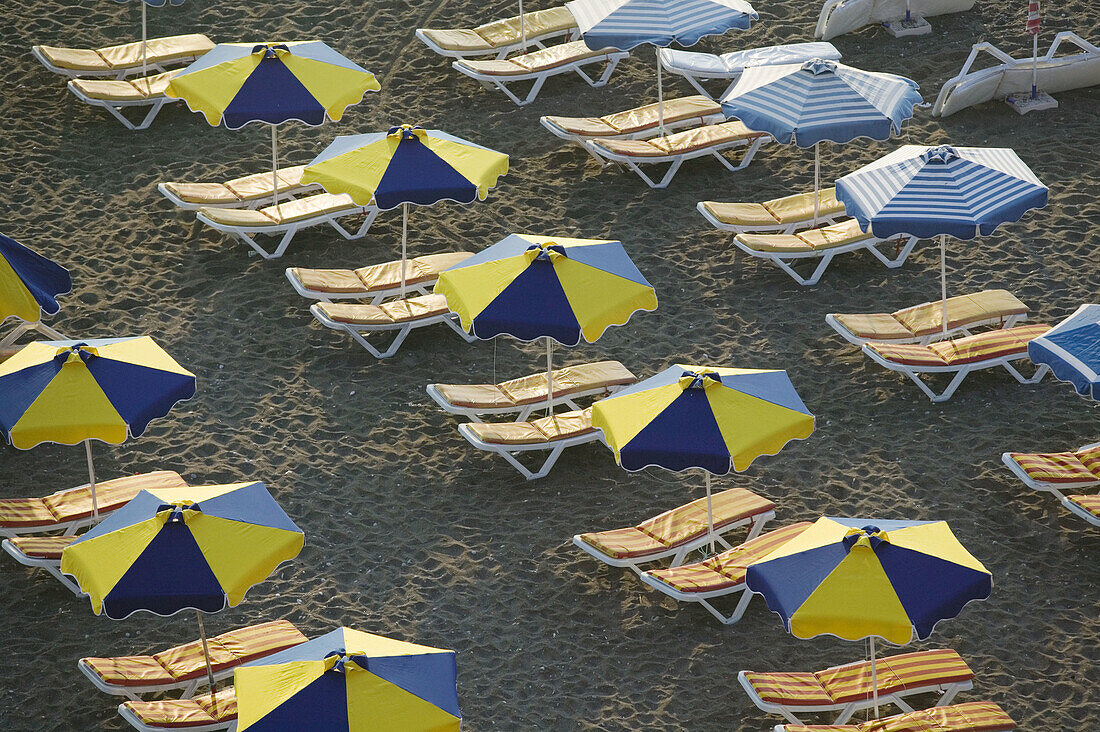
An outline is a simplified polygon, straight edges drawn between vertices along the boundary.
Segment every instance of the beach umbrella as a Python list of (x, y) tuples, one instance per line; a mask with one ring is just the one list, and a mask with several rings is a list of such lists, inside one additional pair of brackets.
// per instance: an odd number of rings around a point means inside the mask
[(1059, 380), (1072, 383), (1079, 394), (1100, 402), (1100, 304), (1086, 304), (1079, 307), (1077, 311), (1042, 335), (1028, 343), (1028, 355), (1036, 365), (1048, 365)]
[(28, 449), (45, 442), (73, 445), (83, 441), (86, 450), (94, 516), (98, 516), (91, 446), (92, 439), (118, 445), (130, 437), (139, 437), (153, 419), (166, 415), (177, 402), (191, 398), (195, 392), (195, 376), (177, 363), (148, 336), (131, 338), (43, 341), (30, 343), (0, 365), (0, 427), (9, 443), (20, 449)]
[(441, 274), (433, 290), (446, 296), (449, 308), (459, 315), (463, 329), (483, 341), (506, 334), (525, 342), (544, 337), (546, 345), (548, 415), (553, 412), (552, 343), (575, 347), (582, 338), (593, 343), (611, 326), (625, 324), (635, 312), (656, 310), (657, 300), (653, 287), (641, 274), (618, 241), (513, 234)]
[(60, 571), (74, 577), (81, 590), (89, 595), (93, 612), (119, 621), (141, 610), (166, 617), (190, 608), (196, 611), (212, 695), (215, 689), (202, 615), (240, 604), (249, 588), (267, 578), (282, 563), (296, 557), (303, 547), (304, 535), (272, 497), (262, 482), (245, 482), (236, 484), (145, 490), (63, 550)]
[[(142, 48), (142, 76), (147, 76), (147, 6), (162, 7), (168, 4), (176, 6), (183, 4), (184, 0), (138, 0), (141, 6), (142, 34), (141, 38)], [(129, 2), (129, 0), (116, 0), (116, 2), (122, 3)]]
[(820, 141), (845, 143), (864, 137), (879, 140), (887, 140), (893, 132), (900, 132), (902, 123), (913, 116), (915, 106), (923, 102), (916, 82), (904, 77), (884, 73), (864, 71), (832, 60), (814, 59), (802, 63), (747, 67), (735, 86), (721, 100), (723, 113), (728, 117), (736, 117), (750, 129), (767, 132), (780, 143), (814, 148), (814, 226), (817, 222), (820, 185)]
[(708, 508), (708, 533), (713, 544), (713, 518), (711, 502), (711, 476), (743, 471), (759, 456), (776, 454), (791, 440), (809, 438), (816, 424), (784, 370), (761, 370), (676, 364), (660, 373), (594, 403), (591, 424), (602, 431), (620, 466), (633, 472), (653, 465), (677, 472), (696, 467), (704, 471)]
[(408, 204), (430, 205), (446, 199), (465, 204), (484, 199), (499, 177), (508, 172), (508, 156), (438, 130), (425, 129), (407, 124), (391, 127), (386, 133), (372, 133), (338, 137), (305, 168), (302, 178), (303, 185), (317, 183), (330, 193), (346, 193), (361, 207), (373, 201), (379, 209), (386, 210), (402, 205), (402, 260), (400, 297), (404, 297), (406, 280)]
[(576, 19), (586, 46), (595, 51), (608, 47), (627, 52), (640, 45), (652, 44), (657, 52), (658, 132), (663, 135), (663, 83), (659, 49), (676, 43), (682, 46), (692, 46), (705, 36), (722, 34), (732, 29), (748, 29), (759, 16), (749, 3), (742, 0), (573, 0), (565, 5)]
[(347, 107), (358, 104), (368, 91), (378, 91), (381, 87), (373, 75), (319, 40), (282, 43), (231, 43), (218, 45), (173, 77), (165, 92), (166, 96), (183, 99), (191, 110), (202, 113), (212, 127), (223, 123), (229, 129), (236, 130), (252, 122), (266, 123), (271, 126), (272, 178), (274, 201), (278, 215), (278, 125), (294, 119), (311, 126), (319, 126), (327, 120), (339, 121)]
[(836, 180), (836, 195), (863, 230), (885, 239), (904, 233), (921, 238), (940, 236), (942, 317), (943, 336), (947, 334), (946, 241), (947, 235), (966, 240), (991, 233), (1002, 223), (1019, 220), (1029, 209), (1045, 207), (1049, 191), (1012, 149), (966, 147), (905, 145), (876, 161)]
[(72, 291), (72, 280), (67, 270), (8, 237), (0, 234), (0, 323), (13, 316), (25, 322), (17, 330), (0, 341), (0, 348), (11, 345), (23, 333), (32, 328), (40, 331), (52, 338), (63, 338), (60, 334), (40, 322), (43, 314), (56, 314), (60, 308), (55, 296)]
[(825, 634), (848, 640), (870, 640), (875, 713), (878, 717), (877, 674), (874, 663), (876, 637), (901, 646), (914, 638), (928, 639), (938, 621), (956, 617), (968, 602), (988, 598), (992, 588), (992, 574), (962, 546), (945, 521), (896, 521), (821, 517), (802, 534), (747, 568), (746, 581), (748, 589), (763, 596), (770, 610), (779, 615), (792, 636), (806, 639)]
[(410, 643), (347, 628), (339, 628), (320, 637), (237, 668), (233, 674), (238, 711), (238, 732), (307, 729), (319, 732), (458, 732), (462, 720), (458, 706), (456, 652)]

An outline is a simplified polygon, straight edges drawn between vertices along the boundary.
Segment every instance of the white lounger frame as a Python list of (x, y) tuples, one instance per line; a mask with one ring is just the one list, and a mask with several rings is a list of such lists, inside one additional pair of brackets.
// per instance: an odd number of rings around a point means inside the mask
[[(630, 53), (617, 51), (590, 57), (564, 64), (542, 71), (523, 74), (506, 75), (484, 74), (466, 66), (460, 61), (453, 62), (451, 66), (461, 73), (480, 82), (488, 89), (498, 88), (512, 101), (521, 107), (534, 101), (547, 79), (573, 70), (590, 86), (596, 88), (606, 85), (611, 75), (620, 61), (628, 57)], [(507, 83), (532, 81), (533, 85), (526, 96), (522, 99), (509, 89)], [(605, 68), (598, 78), (594, 79), (583, 70), (584, 66), (597, 63), (606, 63)]]
[[(426, 386), (427, 393), (439, 407), (448, 413), (465, 417), (474, 422), (483, 422), (481, 415), (515, 415), (514, 421), (527, 421), (532, 412), (546, 408), (547, 399), (543, 398), (539, 401), (517, 407), (513, 406), (509, 407), (486, 408), (458, 406), (448, 401), (438, 389), (438, 385), (433, 383)], [(579, 411), (583, 409), (575, 400), (594, 396), (609, 396), (629, 385), (614, 385), (605, 387), (596, 387), (564, 396), (554, 397), (553, 406), (567, 406), (570, 410)]]
[[(225, 203), (194, 203), (183, 200), (166, 187), (165, 183), (157, 183), (157, 190), (175, 206), (184, 210), (197, 210), (201, 208), (254, 209), (272, 205), (274, 196), (265, 196), (246, 201), (241, 201)], [(321, 190), (320, 184), (312, 184), (305, 186), (300, 186), (279, 190), (280, 202), (295, 199), (304, 193), (313, 193)]]
[[(261, 227), (230, 225), (214, 222), (199, 211), (197, 219), (208, 226), (221, 232), (230, 234), (248, 245), (265, 259), (273, 259), (282, 256), (298, 231), (322, 223), (327, 223), (346, 239), (351, 241), (362, 237), (368, 232), (380, 210), (374, 206), (356, 207), (312, 216), (296, 221)], [(357, 230), (350, 232), (339, 223), (340, 218), (364, 213), (366, 218)], [(269, 251), (260, 246), (254, 237), (258, 234), (273, 235), (283, 234), (274, 250)]]
[[(1100, 519), (1071, 501), (1062, 491), (1077, 488), (1088, 488), (1100, 485), (1100, 480), (1087, 481), (1074, 483), (1053, 483), (1037, 481), (1031, 478), (1011, 456), (1010, 452), (1004, 452), (1002, 456), (1002, 462), (1023, 482), (1033, 490), (1052, 493), (1066, 509), (1093, 525), (1100, 526)], [(1080, 451), (1100, 447), (1100, 442), (1083, 446), (1076, 451)]]
[(141, 732), (170, 732), (174, 730), (189, 732), (234, 732), (237, 728), (237, 721), (216, 723), (205, 725), (167, 728), (169, 727), (150, 726), (145, 724), (123, 704), (118, 707), (119, 715), (133, 727)]
[[(696, 602), (700, 604), (717, 619), (724, 624), (729, 625), (737, 623), (742, 617), (755, 593), (749, 591), (745, 582), (725, 588), (704, 592), (682, 592), (646, 572), (639, 574), (641, 580), (655, 589), (679, 601), (686, 602)], [(718, 597), (722, 597), (740, 592), (740, 598), (734, 610), (728, 616), (719, 610), (708, 600)]]
[[(600, 165), (606, 165), (607, 161), (602, 157), (593, 153), (586, 143), (593, 140), (624, 139), (636, 140), (649, 138), (657, 135), (658, 129), (656, 125), (652, 127), (632, 133), (617, 135), (603, 135), (596, 137), (586, 136), (570, 132), (557, 125), (549, 116), (543, 116), (539, 119), (543, 127), (559, 138), (576, 145), (593, 157)], [(725, 116), (719, 112), (711, 115), (695, 116), (673, 122), (665, 122), (664, 129), (666, 133), (671, 131), (705, 125), (717, 124), (725, 121)]]
[[(64, 76), (70, 79), (87, 78), (102, 78), (107, 77), (116, 80), (124, 80), (130, 75), (142, 73), (143, 69), (140, 63), (132, 66), (101, 70), (70, 69), (59, 67), (51, 63), (40, 50), (40, 46), (35, 45), (31, 50), (35, 58), (50, 72)], [(163, 73), (175, 67), (186, 66), (198, 59), (199, 54), (174, 58), (170, 61), (151, 63), (147, 64), (145, 70), (147, 74)]]
[[(696, 207), (700, 214), (713, 226), (717, 229), (734, 233), (774, 233), (791, 234), (800, 230), (814, 227), (814, 223), (812, 218), (803, 219), (786, 224), (782, 224), (777, 222), (773, 225), (750, 225), (746, 226), (729, 224), (721, 221), (708, 211), (701, 200)], [(844, 212), (831, 215), (819, 215), (816, 221), (816, 226), (825, 226), (833, 224), (848, 217)]]
[[(730, 171), (738, 171), (748, 166), (761, 146), (773, 140), (769, 135), (762, 135), (757, 137), (734, 140), (680, 154), (660, 156), (633, 156), (616, 153), (600, 145), (598, 140), (590, 140), (584, 143), (590, 154), (598, 160), (605, 161), (604, 165), (611, 164), (623, 165), (636, 173), (650, 188), (661, 189), (666, 188), (685, 161), (697, 158), (710, 156), (716, 159)], [(639, 164), (651, 165), (670, 164), (660, 181), (655, 181), (640, 168)], [(722, 154), (726, 150), (742, 148), (746, 148), (739, 163), (735, 165)]]
[[(682, 565), (690, 553), (711, 543), (711, 535), (706, 534), (680, 545), (642, 556), (621, 559), (607, 555), (582, 539), (581, 535), (574, 535), (573, 544), (598, 560), (611, 566), (630, 569), (639, 575), (644, 574), (638, 565), (672, 557), (670, 567), (677, 567)], [(714, 530), (714, 541), (725, 550), (733, 549), (732, 545), (724, 539), (723, 535), (741, 527), (750, 526), (744, 542), (758, 537), (766, 523), (775, 518), (775, 510), (769, 510), (735, 521)]]
[[(93, 98), (86, 95), (73, 85), (73, 81), (69, 81), (67, 87), (77, 98), (88, 105), (103, 108), (111, 114), (127, 128), (134, 131), (147, 129), (152, 123), (164, 105), (180, 101), (181, 99), (164, 96), (135, 100), (108, 100)], [(136, 124), (123, 114), (122, 110), (137, 107), (149, 107), (149, 110), (141, 121)]]
[[(933, 116), (948, 116), (968, 107), (998, 98), (1004, 98), (1016, 93), (1030, 93), (1033, 62), (1031, 58), (1016, 59), (987, 41), (974, 45), (959, 74), (945, 82), (938, 95), (932, 110)], [(1100, 83), (1100, 48), (1070, 31), (1057, 32), (1046, 54), (1038, 58), (1038, 88), (1049, 93), (1085, 87)], [(998, 60), (998, 65), (970, 72), (979, 55), (984, 52)], [(1061, 56), (1056, 55), (1063, 42), (1079, 48), (1079, 53)], [(953, 104), (956, 95), (963, 99)], [(1090, 71), (1095, 81), (1088, 79)]]
[(461, 60), (489, 56), (493, 56), (498, 60), (503, 60), (510, 54), (517, 51), (529, 52), (533, 50), (546, 49), (545, 41), (565, 35), (564, 43), (581, 38), (579, 28), (574, 27), (566, 30), (551, 31), (540, 35), (527, 37), (527, 46), (525, 51), (520, 42), (480, 51), (461, 51), (445, 49), (441, 47), (423, 33), (424, 29), (416, 29), (415, 33), (416, 37), (435, 53), (442, 56)]
[[(1010, 362), (1029, 358), (1026, 350), (1005, 356), (956, 366), (918, 366), (893, 362), (884, 358), (870, 348), (868, 344), (863, 344), (862, 349), (863, 353), (888, 370), (905, 374), (934, 402), (943, 402), (948, 401), (969, 373), (999, 366), (1003, 366), (1021, 384), (1036, 384), (1050, 371), (1049, 365), (1041, 364), (1030, 378), (1024, 377)], [(919, 375), (927, 373), (955, 374), (943, 392), (936, 394)]]
[[(133, 701), (143, 701), (142, 695), (151, 694), (169, 691), (182, 690), (179, 699), (191, 699), (199, 689), (208, 686), (208, 679), (205, 671), (199, 676), (190, 680), (161, 684), (149, 684), (138, 686), (123, 686), (105, 682), (83, 659), (77, 661), (77, 667), (86, 678), (98, 689), (106, 694), (125, 697)], [(233, 676), (234, 672), (241, 664), (214, 672), (215, 683)]]
[[(898, 18), (904, 18), (906, 5), (905, 0), (825, 0), (814, 33), (816, 39), (828, 40), (853, 31), (865, 26), (881, 23)], [(951, 13), (967, 11), (973, 7), (975, 0), (910, 0), (911, 8), (913, 16), (928, 17)]]
[[(831, 724), (836, 725), (843, 725), (857, 712), (875, 707), (875, 702), (873, 698), (841, 704), (805, 706), (783, 705), (772, 703), (762, 700), (746, 677), (746, 673), (743, 669), (738, 675), (738, 680), (749, 697), (758, 708), (765, 712), (782, 716), (793, 724), (807, 724), (794, 713), (816, 713), (836, 711), (840, 713)], [(916, 711), (913, 707), (904, 701), (903, 697), (935, 692), (941, 692), (941, 697), (930, 706), (945, 706), (950, 704), (959, 692), (973, 689), (973, 682), (968, 680), (956, 682), (929, 684), (924, 686), (908, 688), (889, 694), (879, 694), (878, 699), (879, 706), (894, 704), (905, 713)]]
[[(331, 319), (315, 304), (310, 307), (310, 312), (325, 327), (345, 332), (378, 359), (389, 358), (396, 353), (412, 329), (440, 323), (446, 324), (468, 343), (477, 339), (463, 330), (456, 314), (450, 312), (406, 322), (377, 325), (362, 325), (339, 322)], [(396, 336), (385, 351), (381, 351), (366, 338), (367, 334), (396, 331)]]
[(56, 560), (32, 557), (19, 550), (9, 539), (4, 539), (0, 546), (19, 563), (28, 567), (43, 569), (53, 576), (77, 597), (87, 597), (86, 593), (83, 593), (73, 579), (60, 571), (60, 560)]
[[(489, 443), (477, 437), (467, 424), (459, 424), (458, 432), (475, 448), (500, 455), (529, 481), (547, 476), (565, 448), (603, 440), (599, 430), (559, 440), (530, 444), (509, 444)], [(537, 451), (550, 451), (538, 470), (532, 471), (517, 459), (519, 454)]]
[[(30, 322), (20, 320), (16, 327), (2, 339), (0, 339), (0, 349), (4, 349), (15, 345), (19, 338), (28, 333), (35, 332), (40, 333), (47, 338), (53, 340), (66, 340), (64, 336), (54, 329), (40, 321)], [(0, 535), (4, 535), (2, 529), (0, 529)]]
[[(683, 77), (702, 95), (714, 100), (722, 99), (735, 87), (743, 72), (745, 67), (740, 67), (724, 72), (697, 70), (677, 65), (670, 60), (674, 56), (666, 52), (673, 49), (661, 48), (658, 52), (660, 64), (665, 71)], [(818, 43), (823, 53), (812, 55), (807, 55), (804, 60), (810, 60), (816, 57), (832, 60), (840, 60), (842, 56), (839, 50), (828, 43)], [(721, 80), (729, 82), (726, 87), (719, 95), (713, 95), (703, 86), (702, 81)], [(677, 49), (678, 54), (696, 53), (700, 56), (722, 56), (719, 54), (711, 54), (700, 52), (686, 51)], [(785, 45), (811, 45), (807, 44), (782, 44)], [(823, 48), (827, 45), (832, 51)], [(794, 63), (794, 60), (781, 63)]]
[[(942, 330), (937, 330), (933, 333), (923, 336), (898, 339), (874, 339), (858, 337), (837, 320), (836, 314), (827, 314), (824, 321), (848, 342), (858, 346), (871, 342), (885, 342), (895, 344), (906, 344), (917, 343), (921, 345), (927, 345), (944, 339), (944, 334)], [(970, 329), (990, 325), (1002, 324), (1000, 329), (1007, 329), (1016, 326), (1028, 316), (1024, 313), (1010, 315), (1003, 318), (999, 316), (971, 323), (964, 326), (956, 326), (947, 330), (946, 337), (953, 337), (957, 335), (969, 336), (973, 334)]]
[[(286, 278), (297, 293), (305, 298), (330, 303), (336, 300), (365, 300), (372, 304), (379, 304), (390, 298), (397, 298), (400, 294), (400, 287), (395, 287), (367, 292), (334, 293), (308, 289), (293, 273), (293, 268), (286, 268), (285, 273)], [(430, 294), (437, 280), (433, 279), (415, 284), (407, 284), (405, 290), (405, 296), (425, 295)]]
[[(731, 242), (748, 255), (773, 262), (802, 286), (811, 286), (817, 284), (823, 274), (836, 255), (861, 250), (869, 251), (888, 268), (897, 268), (902, 266), (918, 241), (917, 237), (910, 236), (898, 249), (895, 258), (888, 258), (877, 248), (882, 244), (907, 238), (903, 237), (886, 240), (872, 237), (849, 244), (816, 251), (791, 253), (765, 252), (759, 251), (746, 246), (734, 238)], [(804, 277), (794, 270), (792, 265), (800, 260), (820, 258), (820, 262), (809, 277)]]

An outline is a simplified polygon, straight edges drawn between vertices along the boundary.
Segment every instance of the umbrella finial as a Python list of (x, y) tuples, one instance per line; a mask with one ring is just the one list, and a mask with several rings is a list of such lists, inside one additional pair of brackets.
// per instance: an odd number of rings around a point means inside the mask
[(552, 262), (556, 257), (568, 257), (565, 247), (552, 240), (546, 241), (529, 245), (526, 250), (532, 261)]
[(815, 76), (825, 73), (835, 73), (838, 65), (835, 61), (819, 58), (815, 58), (804, 62), (801, 68), (810, 72)]
[(187, 500), (183, 500), (170, 503), (166, 503), (159, 506), (156, 512), (158, 516), (163, 516), (165, 524), (178, 523), (186, 523), (190, 517), (196, 513), (201, 513), (201, 509), (198, 503)]
[(326, 672), (332, 672), (345, 674), (349, 671), (348, 664), (351, 664), (352, 668), (359, 668), (363, 670), (368, 670), (368, 657), (365, 653), (359, 652), (347, 652), (344, 648), (340, 648), (327, 653), (323, 660), (326, 666)]
[(961, 157), (958, 152), (953, 146), (946, 144), (934, 147), (931, 147), (922, 154), (923, 161), (930, 163), (946, 163)]
[(693, 389), (705, 389), (715, 384), (721, 383), (720, 376), (717, 372), (703, 371), (697, 372), (689, 370), (685, 370), (678, 381), (684, 390)]
[(405, 124), (397, 125), (390, 127), (387, 133), (388, 136), (400, 136), (401, 140), (420, 140), (426, 136), (426, 132), (420, 125)]
[(874, 525), (867, 525), (860, 528), (852, 528), (847, 531), (843, 539), (844, 546), (850, 551), (856, 546), (862, 546), (874, 549), (882, 542), (889, 542), (889, 537), (887, 533)]
[(262, 53), (265, 58), (277, 58), (277, 51), (280, 51), (289, 53), (289, 47), (284, 43), (261, 43), (254, 46), (251, 53), (255, 54)]
[(86, 363), (93, 358), (98, 357), (98, 350), (94, 347), (88, 346), (84, 341), (67, 346), (62, 346), (57, 349), (54, 358), (58, 363), (74, 363), (79, 360)]

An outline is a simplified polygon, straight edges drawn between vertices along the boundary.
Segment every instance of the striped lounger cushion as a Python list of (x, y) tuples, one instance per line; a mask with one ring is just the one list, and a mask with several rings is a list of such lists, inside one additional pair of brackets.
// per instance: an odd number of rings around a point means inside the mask
[[(488, 51), (521, 42), (520, 18), (517, 16), (484, 24), (472, 29), (422, 29), (423, 34), (441, 48), (452, 51), (474, 53)], [(563, 6), (526, 13), (523, 18), (528, 39), (552, 33), (563, 33), (575, 28), (577, 24), (572, 14)]]
[[(164, 182), (164, 187), (182, 200), (194, 204), (217, 205), (238, 204), (270, 197), (273, 193), (272, 176), (271, 172), (263, 172), (237, 178), (224, 183), (204, 183)], [(305, 166), (301, 165), (280, 169), (277, 174), (280, 192), (301, 187), (301, 179)]]
[(380, 305), (357, 303), (320, 303), (315, 306), (333, 321), (354, 326), (384, 326), (400, 324), (446, 314), (450, 312), (445, 296), (437, 294), (429, 294), (384, 303)]
[(905, 365), (932, 367), (963, 366), (969, 364), (1016, 355), (1026, 356), (1028, 342), (1049, 330), (1049, 325), (1035, 324), (1003, 330), (991, 331), (925, 346), (913, 344), (891, 344), (872, 342), (866, 345), (886, 360)]
[[(401, 264), (398, 260), (351, 270), (345, 269), (321, 269), (291, 268), (292, 273), (307, 290), (336, 294), (369, 294), (380, 291), (398, 288), (401, 282)], [(407, 260), (405, 271), (407, 286), (413, 286), (437, 279), (441, 271), (464, 261), (472, 256), (472, 252), (450, 252), (433, 255), (428, 255)]]
[[(87, 486), (55, 492), (43, 498), (24, 498), (0, 499), (0, 527), (15, 529), (45, 526), (78, 520), (90, 517), (92, 512), (91, 491)], [(149, 473), (102, 481), (96, 488), (97, 503), (100, 513), (116, 510), (136, 496), (140, 490), (187, 486), (185, 480), (175, 471), (156, 471)]]
[(1100, 445), (1089, 449), (1075, 452), (1047, 453), (1010, 453), (1010, 457), (1022, 468), (1029, 478), (1041, 483), (1078, 483), (1100, 481)]
[(1068, 502), (1075, 504), (1085, 511), (1089, 513), (1096, 518), (1100, 518), (1100, 495), (1070, 495), (1066, 497)]
[[(434, 386), (444, 398), (453, 405), (468, 408), (500, 408), (519, 407), (546, 401), (546, 377), (544, 372), (510, 380), (495, 385), (487, 384), (460, 385), (438, 384)], [(635, 383), (637, 377), (618, 361), (601, 361), (592, 363), (569, 366), (553, 371), (551, 379), (556, 399), (595, 389), (607, 390), (613, 387)]]
[(79, 536), (25, 536), (21, 537), (16, 537), (6, 540), (29, 558), (56, 561), (60, 562), (64, 548), (77, 540)]
[[(606, 555), (619, 559), (635, 558), (665, 551), (705, 536), (708, 528), (708, 517), (705, 497), (669, 511), (633, 527), (602, 532), (582, 534), (581, 539)], [(715, 494), (712, 498), (714, 529), (719, 532), (725, 526), (775, 509), (775, 503), (742, 488), (734, 488)]]
[(125, 702), (123, 706), (149, 727), (172, 729), (183, 729), (233, 721), (237, 718), (237, 705), (233, 687), (227, 687), (218, 691), (214, 697), (208, 694), (190, 699)]
[(531, 52), (503, 60), (489, 60), (485, 61), (465, 60), (455, 62), (483, 75), (506, 77), (548, 72), (561, 66), (606, 55), (618, 51), (612, 47), (594, 50), (588, 48), (583, 41), (574, 41)]
[(1016, 728), (1016, 723), (999, 705), (989, 702), (971, 702), (962, 704), (919, 710), (883, 719), (867, 722), (857, 725), (808, 725), (790, 724), (784, 725), (785, 732), (1005, 732)]
[[(641, 107), (596, 118), (590, 117), (571, 117), (549, 116), (546, 119), (567, 132), (582, 137), (614, 137), (641, 133), (655, 128), (659, 120), (657, 104), (649, 104)], [(666, 125), (696, 118), (700, 120), (701, 125), (704, 118), (722, 113), (719, 104), (701, 95), (665, 100), (663, 108), (663, 118)]]
[(507, 445), (548, 444), (554, 442), (594, 432), (591, 421), (591, 408), (583, 410), (566, 412), (528, 422), (492, 423), (468, 423), (468, 427), (478, 438), (487, 443)]

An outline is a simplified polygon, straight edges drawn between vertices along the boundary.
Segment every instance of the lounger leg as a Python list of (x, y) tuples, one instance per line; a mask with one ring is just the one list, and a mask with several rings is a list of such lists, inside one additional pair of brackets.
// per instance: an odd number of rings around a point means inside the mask
[(627, 166), (646, 182), (649, 187), (656, 189), (661, 189), (666, 188), (682, 164), (683, 159), (681, 158), (674, 161), (670, 166), (660, 181), (656, 182), (646, 174), (636, 162), (632, 160), (626, 161)]
[(877, 247), (886, 242), (881, 242), (867, 246), (867, 249), (874, 255), (888, 268), (897, 268), (902, 266), (918, 241), (917, 237), (909, 237), (906, 243), (898, 249), (896, 256), (894, 258), (890, 258), (883, 254)]
[(711, 95), (701, 84), (695, 77), (684, 73), (683, 76), (695, 90), (697, 90), (700, 94), (709, 99), (715, 99)]
[(888, 695), (890, 696), (880, 697), (880, 703), (891, 703), (897, 706), (905, 713), (913, 712), (915, 709), (901, 698), (895, 695)]
[(136, 125), (121, 113), (121, 109), (113, 106), (103, 106), (107, 111), (118, 120), (128, 129), (135, 131), (139, 129), (145, 129)]
[(759, 536), (767, 520), (766, 518), (757, 517), (753, 519), (746, 537), (745, 541), (749, 541)]
[(460, 321), (457, 315), (452, 315), (454, 316), (444, 318), (443, 322), (454, 331), (468, 343), (471, 343), (477, 340), (476, 336), (466, 332), (461, 326)]
[(560, 445), (553, 448), (544, 462), (537, 472), (533, 472), (524, 465), (517, 458), (515, 454), (502, 449), (498, 454), (500, 455), (528, 480), (534, 480), (545, 476), (553, 466), (563, 449)]
[(531, 88), (525, 98), (521, 99), (506, 86), (502, 81), (495, 79), (491, 81), (490, 89), (495, 87), (501, 91), (518, 106), (524, 106), (534, 101), (545, 82), (548, 77), (542, 76), (535, 80)]
[(728, 616), (724, 615), (705, 599), (698, 600), (707, 610), (724, 624), (729, 625), (737, 623), (741, 618), (746, 610), (754, 594), (746, 589), (741, 590), (741, 596), (737, 605), (732, 614)]
[(811, 286), (817, 284), (830, 263), (836, 252), (826, 251), (812, 274), (807, 278), (802, 277), (790, 264), (778, 256), (775, 255), (767, 257), (784, 271), (790, 275), (799, 284), (803, 286)]
[(297, 227), (292, 227), (285, 232), (274, 251), (269, 252), (259, 245), (253, 235), (240, 231), (234, 231), (232, 234), (248, 245), (258, 253), (265, 259), (272, 259), (280, 257), (286, 250), (298, 229)]
[[(711, 153), (730, 171), (738, 171), (748, 166), (751, 162), (756, 152), (764, 143), (769, 138), (765, 137), (758, 137), (750, 144), (748, 148), (743, 154), (740, 162), (736, 166), (722, 154), (722, 150), (716, 150)], [(741, 147), (740, 143), (732, 147)]]
[(585, 72), (580, 64), (574, 66), (573, 70), (584, 79), (589, 86), (596, 88), (606, 85), (611, 75), (619, 62), (620, 58), (616, 56), (609, 58), (601, 76), (598, 79), (594, 80)]
[[(856, 703), (853, 702), (846, 705), (837, 716), (833, 723), (835, 725), (843, 725), (848, 722), (851, 718), (858, 710)], [(880, 704), (885, 704), (886, 702), (880, 697)]]
[[(183, 690), (180, 697), (182, 699), (189, 699), (193, 697), (198, 689), (199, 679), (193, 679)], [(205, 676), (201, 679), (205, 681)]]
[(131, 129), (138, 130), (143, 130), (148, 128), (152, 123), (163, 106), (166, 102), (166, 100), (160, 100), (155, 102), (143, 119), (142, 122)]
[(1049, 366), (1045, 364), (1040, 365), (1035, 372), (1032, 377), (1028, 378), (1024, 377), (1010, 362), (1006, 360), (1002, 364), (1006, 370), (1015, 377), (1017, 381), (1023, 384), (1032, 384), (1037, 383), (1042, 380), (1049, 371)]
[(946, 686), (943, 696), (935, 703), (935, 706), (946, 706), (951, 704), (959, 692), (963, 689), (963, 685), (955, 683)]
[(405, 325), (398, 332), (396, 336), (389, 346), (385, 351), (380, 351), (372, 344), (368, 340), (362, 333), (349, 326), (345, 329), (354, 339), (374, 356), (379, 359), (389, 358), (396, 353), (411, 330), (411, 325)]
[(48, 564), (38, 565), (45, 569), (59, 581), (64, 586), (72, 592), (77, 598), (87, 597), (87, 594), (81, 591), (80, 587), (76, 584), (70, 576), (61, 573), (59, 565)]
[(950, 399), (958, 387), (969, 373), (971, 369), (963, 367), (952, 379), (944, 391), (937, 395), (917, 374), (912, 371), (903, 372), (912, 379), (925, 394), (934, 402), (944, 402)]
[[(368, 212), (364, 221), (355, 232), (348, 232), (339, 222), (339, 216), (333, 216), (327, 219), (327, 222), (343, 236), (346, 240), (352, 240), (360, 238), (366, 234), (369, 230), (371, 225), (378, 214), (378, 209), (374, 208)], [(352, 214), (343, 214), (347, 216)]]

